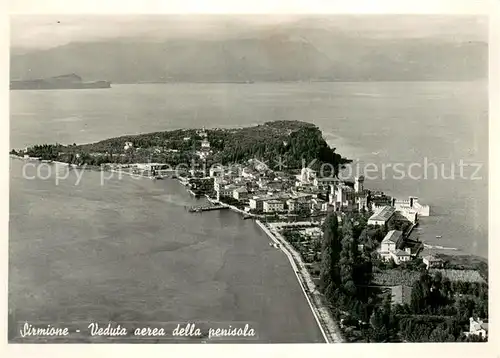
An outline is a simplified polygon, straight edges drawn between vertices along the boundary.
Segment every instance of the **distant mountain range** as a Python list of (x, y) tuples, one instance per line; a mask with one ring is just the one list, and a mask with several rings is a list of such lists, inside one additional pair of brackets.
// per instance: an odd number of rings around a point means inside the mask
[(156, 82), (170, 81), (205, 82), (299, 81), (384, 81), (471, 80), (487, 78), (488, 66), (488, 44), (480, 41), (462, 41), (440, 38), (371, 38), (318, 29), (290, 29), (272, 33), (265, 32), (247, 35), (240, 38), (229, 37), (220, 39), (172, 38), (161, 41), (143, 41), (136, 39), (120, 39), (97, 42), (74, 43), (39, 51), (25, 51), (15, 48), (11, 52), (11, 80), (44, 78), (65, 73), (76, 73), (89, 80), (106, 80), (115, 83)]

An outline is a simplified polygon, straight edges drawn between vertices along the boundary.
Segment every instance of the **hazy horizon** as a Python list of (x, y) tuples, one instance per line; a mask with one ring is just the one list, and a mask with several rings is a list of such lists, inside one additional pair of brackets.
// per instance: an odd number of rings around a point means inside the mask
[(12, 15), (10, 19), (10, 39), (12, 48), (35, 50), (41, 50), (60, 46), (75, 42), (97, 42), (122, 39), (139, 39), (145, 41), (156, 41), (176, 38), (219, 39), (253, 37), (262, 32), (271, 33), (290, 29), (321, 29), (352, 36), (372, 38), (435, 38), (453, 41), (488, 41), (488, 29), (487, 16), (439, 15), (303, 15), (127, 15)]

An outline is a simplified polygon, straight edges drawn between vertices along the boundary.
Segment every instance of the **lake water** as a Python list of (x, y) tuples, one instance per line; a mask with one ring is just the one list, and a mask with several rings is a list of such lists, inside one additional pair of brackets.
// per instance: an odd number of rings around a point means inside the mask
[[(236, 213), (214, 212), (195, 216), (186, 214), (183, 207), (193, 201), (174, 181), (140, 181), (129, 178), (110, 180), (101, 187), (99, 173), (86, 173), (78, 186), (68, 180), (56, 186), (53, 180), (22, 180), (21, 162), (13, 160), (11, 166), (9, 304), (22, 319), (52, 319), (67, 320), (114, 317), (131, 320), (246, 320), (259, 322), (262, 341), (320, 341), (321, 337), (284, 255), (270, 248), (266, 237), (252, 222), (240, 220)], [(320, 127), (329, 143), (340, 153), (354, 160), (353, 167), (377, 166), (364, 186), (402, 197), (414, 195), (431, 207), (431, 217), (423, 219), (419, 235), (425, 242), (487, 257), (488, 195), (488, 103), (486, 82), (302, 83), (118, 85), (106, 90), (11, 91), (10, 148), (20, 148), (37, 143), (86, 143), (120, 135), (185, 128), (243, 126), (275, 120), (298, 120), (312, 122)], [(410, 179), (407, 174), (421, 175), (424, 162), (435, 164), (447, 176), (453, 171), (456, 179), (435, 178), (431, 168), (427, 179)], [(382, 178), (381, 164), (402, 166), (407, 172), (402, 180), (389, 169)], [(464, 170), (464, 178), (458, 178), (460, 161), (481, 166), (477, 174), (471, 166)]]

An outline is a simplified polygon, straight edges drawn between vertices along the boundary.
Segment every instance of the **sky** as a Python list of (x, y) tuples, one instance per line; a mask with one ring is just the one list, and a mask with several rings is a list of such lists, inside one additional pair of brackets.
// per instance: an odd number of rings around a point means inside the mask
[(226, 36), (249, 36), (256, 31), (284, 27), (324, 28), (369, 37), (408, 37), (412, 38), (425, 37), (437, 37), (456, 38), (463, 41), (487, 41), (488, 26), (486, 17), (450, 15), (334, 15), (327, 16), (270, 15), (88, 15), (12, 15), (10, 19), (10, 28), (11, 46), (17, 48), (43, 49), (75, 42), (98, 41), (120, 38), (138, 38), (146, 40), (158, 40), (175, 37), (219, 38)]

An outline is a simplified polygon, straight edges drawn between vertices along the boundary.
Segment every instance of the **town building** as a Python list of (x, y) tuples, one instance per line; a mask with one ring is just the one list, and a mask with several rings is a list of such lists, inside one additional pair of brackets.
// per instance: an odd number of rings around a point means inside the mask
[(327, 212), (328, 210), (328, 202), (327, 202), (324, 200), (318, 198), (314, 198), (311, 200), (312, 204), (312, 209), (323, 212)]
[(263, 197), (257, 196), (255, 196), (249, 199), (249, 205), (250, 209), (260, 211), (264, 210), (263, 209), (263, 204), (265, 199)]
[(380, 226), (385, 225), (394, 214), (395, 212), (395, 208), (390, 206), (384, 206), (380, 208), (377, 208), (375, 212), (368, 220), (368, 225), (375, 225)]
[(229, 181), (219, 176), (214, 178), (214, 189), (216, 192), (219, 191), (220, 187), (222, 187), (229, 184)]
[(132, 142), (125, 142), (124, 149), (124, 150), (128, 150), (133, 148), (133, 146), (134, 146)]
[(432, 255), (427, 255), (422, 258), (423, 263), (425, 264), (427, 269), (434, 268), (441, 268), (443, 265), (443, 260), (439, 259)]
[(343, 184), (335, 185), (330, 186), (331, 191), (330, 192), (330, 204), (333, 205), (335, 211), (348, 210), (353, 209), (355, 204), (355, 194), (354, 190), (350, 186)]
[(310, 197), (306, 196), (299, 197), (295, 196), (293, 196), (293, 197), (287, 200), (286, 202), (289, 214), (290, 213), (292, 213), (302, 211), (310, 211), (311, 209), (311, 202)]
[(470, 323), (469, 332), (464, 332), (466, 336), (475, 335), (485, 339), (488, 335), (488, 322), (487, 320), (483, 320), (479, 318), (470, 317)]
[(204, 138), (201, 143), (201, 149), (199, 153), (200, 158), (204, 159), (205, 158), (211, 153), (210, 144), (207, 138)]
[(398, 211), (401, 210), (407, 210), (412, 211), (420, 216), (422, 216), (426, 217), (430, 215), (430, 207), (427, 205), (423, 205), (419, 203), (419, 201), (418, 197), (410, 196), (408, 200), (398, 200), (394, 199), (392, 204)]
[(386, 195), (382, 192), (377, 192), (375, 193), (371, 193), (369, 197), (369, 205), (373, 211), (374, 209), (378, 207), (389, 206), (393, 206), (393, 202), (391, 197)]
[(218, 189), (216, 191), (216, 197), (219, 202), (222, 198), (233, 197), (233, 191), (238, 187), (233, 184), (228, 184), (230, 185), (219, 185)]
[(326, 188), (330, 186), (330, 185), (334, 185), (338, 183), (339, 183), (339, 179), (334, 177), (315, 177), (313, 180), (313, 184), (314, 186), (319, 188), (324, 187)]
[(358, 176), (360, 177), (356, 177), (355, 180), (354, 189), (356, 193), (359, 193), (364, 191), (364, 176)]
[(197, 135), (198, 135), (202, 138), (207, 138), (207, 133), (205, 127), (204, 127), (200, 130), (198, 130), (196, 131)]
[(364, 190), (360, 192), (355, 192), (355, 202), (359, 211), (366, 210), (368, 210), (368, 195), (367, 191)]
[(224, 174), (224, 168), (221, 166), (214, 166), (209, 169), (209, 176), (212, 177), (222, 177)]
[(244, 178), (255, 179), (259, 177), (261, 173), (252, 167), (245, 167), (242, 169), (241, 176)]
[(313, 183), (313, 182), (317, 175), (316, 171), (310, 168), (306, 167), (307, 168), (302, 168), (301, 173), (298, 177), (300, 183), (304, 184), (308, 184)]
[(167, 165), (169, 164), (159, 163), (137, 163), (136, 166), (137, 169), (141, 171), (148, 172), (153, 172), (161, 170), (167, 170), (169, 166)]
[(380, 256), (385, 260), (390, 260), (392, 252), (396, 252), (400, 247), (402, 243), (403, 239), (403, 232), (396, 230), (390, 230), (387, 234), (382, 241), (379, 251)]
[(248, 198), (248, 189), (247, 191), (246, 187), (237, 187), (239, 188), (234, 189), (232, 195), (233, 193), (233, 198), (237, 200), (244, 200)]
[(263, 203), (263, 210), (265, 213), (280, 212), (284, 211), (284, 202), (280, 200), (275, 199), (271, 199), (269, 200), (265, 200)]
[(398, 266), (401, 262), (406, 262), (411, 260), (411, 249), (409, 248), (405, 248), (405, 250), (399, 249), (390, 252), (390, 256), (394, 261)]
[(300, 231), (304, 234), (304, 235), (310, 238), (314, 239), (318, 239), (322, 237), (323, 233), (320, 227), (309, 227), (311, 228), (306, 228)]

